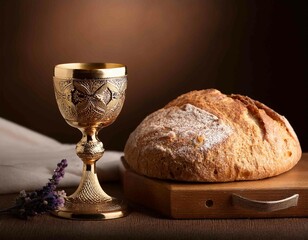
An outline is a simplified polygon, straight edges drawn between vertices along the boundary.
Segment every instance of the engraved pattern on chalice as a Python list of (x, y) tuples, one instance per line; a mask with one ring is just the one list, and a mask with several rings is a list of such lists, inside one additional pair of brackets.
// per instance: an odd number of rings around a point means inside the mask
[(54, 81), (55, 94), (59, 109), (63, 117), (68, 120), (72, 120), (76, 118), (77, 115), (75, 106), (74, 105), (71, 101), (71, 92), (73, 88), (72, 80), (71, 79), (67, 80), (60, 81), (56, 84)]
[(74, 89), (72, 93), (72, 101), (76, 108), (76, 109), (80, 116), (84, 117), (84, 119), (80, 119), (80, 121), (84, 121), (93, 120), (99, 119), (100, 116), (105, 113), (107, 104), (111, 101), (111, 94), (107, 86), (106, 81), (102, 81), (98, 80), (97, 82), (89, 81), (74, 81)]

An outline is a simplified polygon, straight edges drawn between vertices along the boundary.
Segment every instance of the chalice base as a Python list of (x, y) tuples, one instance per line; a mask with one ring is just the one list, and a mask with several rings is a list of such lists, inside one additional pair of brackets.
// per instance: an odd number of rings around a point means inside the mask
[(80, 202), (80, 203), (74, 201), (70, 203), (70, 197), (67, 198), (65, 206), (53, 212), (53, 214), (59, 217), (63, 218), (79, 220), (103, 220), (119, 218), (126, 216), (128, 212), (126, 204), (122, 201), (115, 198), (110, 197), (110, 199), (107, 199), (102, 202), (98, 203), (84, 203)]
[(64, 206), (60, 208), (53, 212), (53, 214), (59, 217), (70, 219), (85, 220), (100, 220), (113, 219), (122, 217), (126, 216), (129, 212), (127, 206), (124, 201), (111, 197), (103, 191), (100, 185), (97, 177), (95, 168), (95, 164), (84, 164), (83, 173), (81, 181), (77, 190), (71, 195), (66, 198)]

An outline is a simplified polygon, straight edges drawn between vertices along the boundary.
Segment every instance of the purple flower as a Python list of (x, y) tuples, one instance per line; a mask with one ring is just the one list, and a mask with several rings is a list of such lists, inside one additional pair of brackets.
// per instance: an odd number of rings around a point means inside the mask
[(28, 193), (26, 191), (22, 190), (17, 198), (16, 198), (14, 206), (8, 209), (1, 211), (0, 212), (9, 212), (21, 218), (27, 219), (29, 217), (48, 212), (52, 211), (64, 206), (66, 194), (65, 191), (56, 191), (57, 186), (62, 178), (63, 178), (65, 173), (65, 169), (68, 165), (66, 159), (64, 159), (59, 163), (57, 164), (57, 168), (55, 169), (53, 174), (48, 183), (41, 189)]

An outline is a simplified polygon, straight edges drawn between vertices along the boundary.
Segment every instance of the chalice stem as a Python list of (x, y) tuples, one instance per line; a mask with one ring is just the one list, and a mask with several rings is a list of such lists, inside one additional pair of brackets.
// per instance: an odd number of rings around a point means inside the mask
[(97, 128), (93, 127), (89, 127), (91, 128), (79, 129), (82, 133), (82, 139), (77, 143), (76, 148), (76, 152), (77, 154), (86, 165), (92, 164), (94, 163), (102, 157), (104, 152), (103, 143), (99, 140), (97, 136), (98, 132)]
[(95, 162), (88, 164), (84, 163), (83, 165), (83, 169), (82, 176), (79, 186), (75, 192), (71, 195), (68, 197), (68, 201), (73, 202), (86, 203), (93, 204), (107, 201), (112, 199), (111, 197), (104, 192), (100, 185), (96, 172), (96, 166)]
[(98, 203), (102, 201), (106, 201), (111, 198), (104, 192), (100, 185), (96, 172), (96, 162), (102, 157), (104, 152), (103, 143), (97, 138), (98, 132), (97, 128), (91, 127), (84, 129), (80, 129), (82, 133), (82, 138), (76, 147), (77, 154), (83, 162), (83, 168), (82, 177), (78, 188), (74, 194), (69, 197), (70, 201), (84, 202), (87, 203)]

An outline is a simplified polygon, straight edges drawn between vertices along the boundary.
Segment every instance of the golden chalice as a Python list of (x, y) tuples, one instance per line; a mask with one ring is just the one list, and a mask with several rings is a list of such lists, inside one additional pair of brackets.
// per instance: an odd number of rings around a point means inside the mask
[(73, 127), (78, 128), (82, 133), (82, 139), (77, 143), (76, 152), (83, 162), (83, 171), (81, 180), (78, 189), (71, 195), (67, 197), (64, 207), (54, 212), (56, 216), (72, 219), (81, 219), (98, 220), (119, 218), (125, 216), (128, 212), (125, 203), (106, 194), (101, 187), (96, 174), (96, 161), (100, 159), (104, 152), (103, 143), (99, 140), (97, 136), (100, 129), (113, 123), (120, 112), (124, 102), (127, 83), (127, 69), (125, 65), (114, 63), (68, 63), (56, 65), (53, 78), (55, 94), (58, 106), (61, 113), (66, 122)]

